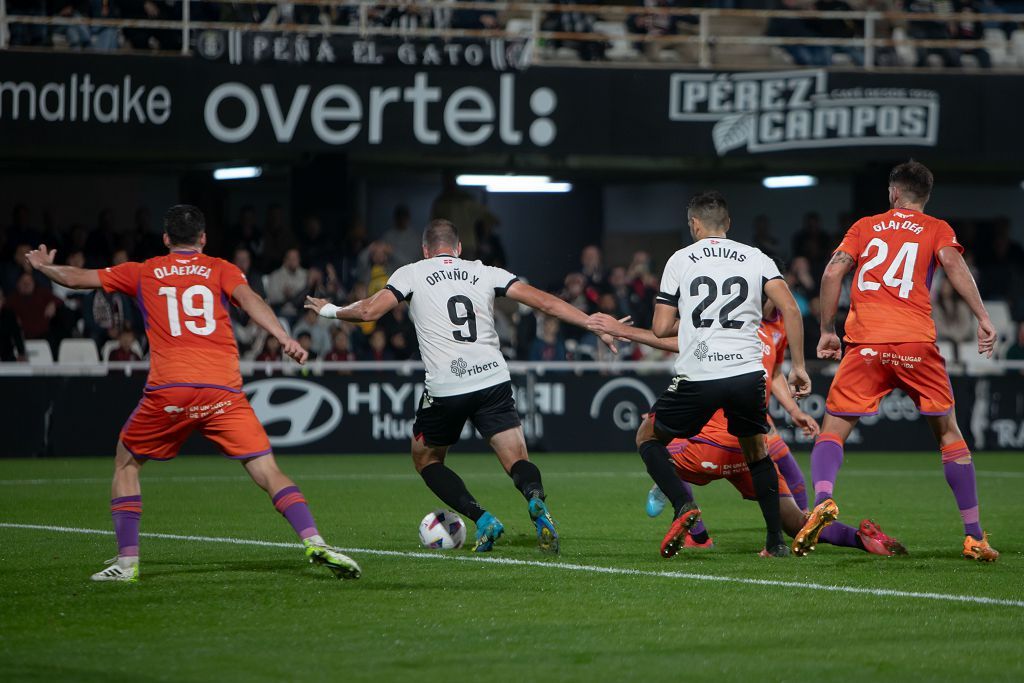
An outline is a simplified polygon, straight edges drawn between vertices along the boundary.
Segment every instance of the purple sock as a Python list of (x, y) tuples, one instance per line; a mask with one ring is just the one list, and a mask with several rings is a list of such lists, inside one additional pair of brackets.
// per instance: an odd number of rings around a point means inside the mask
[(115, 534), (118, 545), (118, 557), (137, 557), (139, 553), (139, 533), (142, 508), (141, 495), (134, 495), (115, 498), (111, 500), (111, 512)]
[(277, 510), (287, 519), (301, 540), (319, 534), (314, 519), (302, 494), (298, 487), (290, 486), (282, 489), (272, 496), (272, 502)]
[(783, 476), (795, 501), (802, 511), (807, 509), (807, 496), (805, 480), (801, 470), (794, 457), (786, 448), (786, 455), (774, 461)]
[(857, 529), (838, 522), (833, 522), (822, 531), (819, 539), (832, 545), (845, 547), (864, 548), (861, 543), (857, 534)]
[(946, 480), (952, 490), (964, 524), (965, 534), (980, 539), (984, 536), (979, 519), (979, 509), (976, 488), (975, 468), (972, 461), (966, 464), (959, 464), (955, 462), (945, 462), (943, 466)]
[(811, 470), (815, 493), (815, 506), (833, 496), (834, 483), (843, 461), (843, 444), (837, 435), (822, 433), (817, 440), (811, 454)]

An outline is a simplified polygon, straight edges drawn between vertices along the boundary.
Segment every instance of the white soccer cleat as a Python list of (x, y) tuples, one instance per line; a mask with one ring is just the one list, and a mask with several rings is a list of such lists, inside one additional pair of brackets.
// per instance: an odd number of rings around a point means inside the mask
[(107, 561), (108, 567), (103, 570), (92, 575), (90, 580), (100, 582), (126, 582), (131, 583), (138, 582), (139, 574), (138, 561), (122, 564), (118, 557)]
[(338, 549), (323, 543), (311, 542), (307, 539), (304, 543), (306, 556), (311, 563), (318, 564), (326, 567), (334, 573), (335, 577), (341, 579), (358, 579), (361, 575), (361, 570), (358, 564), (351, 558), (341, 553)]

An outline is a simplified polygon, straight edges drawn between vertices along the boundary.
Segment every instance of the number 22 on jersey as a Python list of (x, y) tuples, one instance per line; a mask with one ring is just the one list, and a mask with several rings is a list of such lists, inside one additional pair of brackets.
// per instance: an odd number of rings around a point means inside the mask
[[(188, 318), (202, 318), (202, 324), (193, 319), (185, 319), (184, 328), (195, 335), (207, 336), (213, 333), (216, 328), (216, 321), (214, 317), (214, 297), (212, 291), (204, 285), (193, 285), (184, 290), (181, 296), (180, 303), (181, 312)], [(183, 334), (179, 306), (178, 291), (176, 287), (165, 286), (158, 289), (158, 294), (167, 298), (167, 306), (168, 322), (171, 336), (178, 337)], [(201, 300), (200, 306), (196, 306), (196, 298)]]
[[(898, 288), (898, 297), (907, 300), (914, 286), (913, 276), (919, 249), (918, 243), (912, 242), (905, 242), (900, 247), (891, 263), (882, 276), (882, 281), (887, 287)], [(868, 257), (872, 250), (876, 250), (874, 256), (864, 263), (857, 277), (857, 288), (862, 291), (872, 291), (880, 289), (882, 283), (866, 280), (868, 272), (886, 262), (889, 255), (889, 245), (884, 241), (878, 238), (873, 238), (868, 243), (860, 258)]]

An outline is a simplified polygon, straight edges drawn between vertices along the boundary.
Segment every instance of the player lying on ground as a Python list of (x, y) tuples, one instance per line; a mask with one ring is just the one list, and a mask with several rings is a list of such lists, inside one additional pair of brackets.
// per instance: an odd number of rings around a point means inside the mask
[[(674, 519), (660, 546), (662, 557), (674, 557), (691, 528), (700, 520), (700, 513), (690, 493), (677, 476), (666, 446), (674, 439), (696, 437), (715, 413), (723, 409), (729, 433), (737, 437), (749, 469), (766, 527), (765, 546), (773, 557), (790, 554), (782, 535), (777, 472), (766, 451), (764, 437), (770, 430), (767, 418), (765, 373), (762, 363), (762, 342), (758, 334), (762, 313), (762, 301), (766, 296), (780, 309), (793, 351), (793, 368), (789, 377), (795, 396), (801, 397), (810, 392), (810, 380), (804, 367), (802, 319), (798, 308), (775, 263), (759, 250), (726, 238), (731, 223), (726, 201), (719, 192), (705, 192), (691, 198), (686, 213), (694, 244), (677, 251), (665, 265), (651, 330), (657, 338), (679, 338), (674, 378), (637, 431), (636, 444), (650, 476), (673, 505)], [(596, 319), (592, 324), (601, 332)]]
[[(861, 219), (850, 228), (824, 273), (821, 286), (821, 337), (817, 348), (818, 358), (841, 360), (827, 397), (825, 424), (810, 456), (816, 507), (807, 526), (813, 526), (819, 516), (839, 514), (833, 496), (835, 479), (843, 461), (843, 446), (861, 416), (877, 414), (881, 399), (898, 387), (909, 395), (928, 422), (939, 444), (946, 479), (959, 508), (965, 532), (961, 555), (969, 559), (994, 562), (999, 556), (981, 528), (973, 460), (957, 424), (949, 376), (937, 347), (929, 292), (936, 265), (941, 265), (947, 277), (978, 320), (978, 353), (991, 356), (997, 336), (952, 229), (946, 222), (922, 213), (933, 188), (933, 174), (922, 164), (912, 161), (896, 166), (890, 174), (888, 191), (891, 211)], [(849, 315), (845, 327), (846, 353), (842, 353), (835, 323), (842, 280), (853, 269), (854, 274)]]
[[(785, 532), (794, 539), (794, 553), (804, 555), (814, 550), (818, 540), (832, 545), (857, 548), (873, 554), (883, 555), (906, 554), (905, 548), (897, 540), (886, 535), (877, 524), (868, 519), (862, 520), (858, 529), (827, 519), (821, 519), (820, 527), (811, 527), (805, 532), (803, 528), (808, 519), (808, 514), (798, 506), (784, 476), (779, 471), (778, 478), (781, 519)], [(700, 486), (719, 479), (728, 480), (746, 500), (756, 500), (749, 468), (739, 449), (728, 448), (697, 437), (692, 440), (674, 440), (669, 447), (677, 474), (683, 482)], [(662, 511), (664, 504), (652, 508), (649, 501), (648, 510), (654, 517)], [(689, 547), (713, 547), (705, 532), (705, 545), (694, 543)], [(763, 550), (760, 555), (767, 556), (769, 551)], [(798, 537), (802, 532), (806, 538)]]
[(283, 352), (302, 365), (308, 354), (283, 329), (275, 314), (250, 287), (236, 265), (202, 254), (206, 243), (205, 220), (199, 209), (185, 204), (171, 207), (165, 215), (163, 240), (170, 253), (140, 263), (130, 262), (97, 271), (53, 264), (56, 253), (42, 246), (26, 255), (30, 264), (52, 280), (72, 289), (100, 289), (136, 297), (141, 309), (150, 346), (150, 370), (142, 398), (121, 431), (116, 450), (111, 507), (119, 554), (109, 567), (91, 576), (94, 581), (137, 581), (139, 574), (139, 533), (142, 504), (139, 472), (147, 460), (166, 461), (175, 457), (188, 436), (196, 430), (215, 443), (226, 457), (239, 461), (256, 484), (267, 492), (276, 509), (287, 519), (303, 543), (308, 560), (325, 566), (340, 578), (359, 578), (360, 569), (356, 562), (324, 543), (301, 491), (276, 465), (266, 433), (243, 393), (238, 354), (227, 307), (228, 299), (281, 343)]
[[(414, 466), (429, 488), (448, 506), (477, 523), (475, 551), (489, 551), (505, 529), (500, 521), (477, 502), (459, 476), (445, 465), (446, 453), (459, 439), (467, 419), (489, 443), (507, 473), (527, 501), (529, 514), (535, 526), (540, 550), (558, 553), (560, 542), (556, 528), (545, 502), (546, 497), (539, 469), (529, 460), (521, 423), (512, 394), (510, 377), (494, 325), (494, 298), (504, 296), (580, 327), (586, 327), (587, 315), (558, 298), (527, 285), (506, 270), (460, 259), (461, 243), (453, 223), (435, 219), (423, 230), (423, 260), (399, 268), (390, 278), (385, 288), (368, 298), (340, 308), (321, 299), (308, 298), (306, 306), (324, 317), (357, 322), (374, 322), (404, 301), (408, 301), (426, 370), (425, 390), (416, 414), (411, 448)], [(614, 341), (605, 335), (602, 340), (614, 350)]]

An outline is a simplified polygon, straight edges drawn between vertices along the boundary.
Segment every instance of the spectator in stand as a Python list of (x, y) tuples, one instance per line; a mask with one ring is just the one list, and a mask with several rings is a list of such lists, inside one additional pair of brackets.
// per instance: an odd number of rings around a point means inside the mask
[(508, 264), (504, 247), (495, 230), (495, 223), (488, 217), (478, 219), (475, 228), (477, 243), (477, 258), (485, 265), (503, 268)]
[(359, 360), (380, 362), (394, 360), (394, 355), (387, 345), (387, 337), (383, 329), (377, 328), (369, 335), (368, 348), (360, 355)]
[(48, 282), (43, 282), (47, 279), (40, 280), (38, 272), (32, 269), (25, 257), (32, 248), (28, 243), (19, 244), (15, 247), (13, 257), (10, 262), (3, 264), (3, 274), (2, 287), (9, 292), (15, 289), (17, 281), (23, 273), (28, 273), (32, 275), (37, 287), (49, 290), (52, 288)]
[(87, 267), (97, 268), (107, 265), (111, 254), (115, 250), (114, 237), (115, 233), (114, 224), (114, 216), (112, 208), (106, 207), (101, 210), (98, 216), (96, 228), (89, 232), (85, 241), (84, 250), (86, 257)]
[(308, 354), (308, 360), (312, 361), (317, 359), (318, 355), (314, 349), (311, 334), (306, 330), (295, 335), (295, 339), (299, 344)]
[(631, 310), (635, 324), (649, 329), (652, 322), (655, 297), (658, 292), (658, 277), (655, 273), (650, 253), (643, 251), (634, 252), (627, 274), (627, 278), (634, 293), (634, 304)]
[(281, 343), (273, 335), (266, 335), (260, 352), (255, 359), (257, 361), (280, 361), (282, 357)]
[[(69, 47), (100, 50), (118, 50), (118, 29), (114, 27), (63, 26), (54, 29), (54, 34), (64, 34)], [(54, 5), (54, 15), (67, 18), (120, 18), (120, 8), (114, 0), (59, 0)]]
[[(52, 44), (48, 26), (17, 23), (9, 23), (9, 45), (16, 46), (48, 47)], [(46, 0), (7, 0), (6, 11), (10, 14), (27, 15), (37, 17), (44, 17), (48, 15)]]
[[(910, 38), (925, 40), (947, 40), (954, 37), (951, 31), (951, 25), (945, 21), (909, 21), (907, 32)], [(928, 65), (928, 58), (932, 53), (940, 56), (945, 67), (960, 67), (962, 64), (959, 50), (951, 48), (927, 48), (923, 47), (917, 49), (917, 67), (923, 67)], [(929, 14), (940, 13), (952, 13), (953, 7), (951, 0), (904, 0), (904, 12), (911, 13)]]
[[(832, 18), (812, 20), (811, 25), (817, 34), (824, 37), (839, 39), (848, 39), (857, 37), (859, 23), (852, 19), (841, 19)], [(852, 12), (853, 8), (844, 0), (815, 0), (814, 9), (823, 12)], [(864, 62), (863, 50), (859, 47), (831, 46), (829, 50), (829, 60), (831, 64), (831, 56), (836, 53), (847, 54), (856, 65), (862, 66)]]
[[(581, 251), (581, 267), (580, 271), (586, 279), (587, 288), (600, 289), (604, 288), (606, 275), (603, 261), (603, 256), (600, 247), (593, 245), (588, 245)], [(597, 300), (595, 296), (593, 300)]]
[(808, 260), (814, 279), (820, 280), (820, 275), (831, 255), (832, 237), (824, 230), (821, 215), (816, 212), (808, 212), (804, 215), (802, 228), (795, 234), (792, 240), (792, 258), (804, 257)]
[[(57, 283), (52, 283), (52, 291), (62, 302), (66, 310), (74, 313), (75, 320), (81, 317), (81, 312), (84, 306), (88, 296), (88, 291), (73, 289), (65, 287)], [(65, 262), (67, 265), (78, 268), (84, 268), (85, 260), (84, 253), (80, 250), (68, 254)]]
[(786, 271), (785, 278), (804, 317), (810, 314), (810, 301), (817, 296), (818, 282), (813, 276), (808, 259), (802, 256), (794, 259)]
[[(984, 39), (984, 26), (981, 21), (968, 19), (955, 22), (952, 32), (955, 38), (962, 40), (978, 41), (979, 48), (967, 49), (962, 52), (973, 56), (977, 61), (979, 67), (988, 69), (993, 65), (989, 52), (981, 46)], [(975, 0), (954, 0), (953, 9), (958, 14), (979, 14), (984, 11)]]
[(616, 308), (633, 316), (634, 303), (637, 297), (636, 293), (629, 285), (627, 278), (625, 266), (617, 266), (610, 269), (608, 280), (608, 294), (614, 298)]
[(118, 331), (117, 336), (117, 347), (110, 352), (108, 360), (121, 362), (128, 361), (138, 361), (142, 360), (136, 338), (133, 332), (129, 327)]
[(255, 265), (253, 255), (251, 251), (244, 247), (237, 247), (234, 251), (232, 261), (235, 266), (238, 267), (245, 277), (249, 286), (262, 298), (266, 298), (266, 292), (264, 286), (264, 275)]
[(1017, 334), (1015, 341), (1007, 350), (1005, 356), (1006, 360), (1012, 360), (1019, 361), (1024, 360), (1024, 322), (1018, 323)]
[[(133, 50), (179, 51), (181, 47), (181, 31), (176, 29), (126, 28), (122, 32)], [(173, 0), (119, 0), (123, 17), (129, 19), (140, 19), (174, 21), (181, 21), (181, 3)]]
[[(233, 331), (241, 353), (247, 353), (263, 335), (264, 330), (250, 320), (249, 316), (240, 308), (236, 306), (229, 306), (229, 314), (232, 320)], [(248, 284), (259, 297), (266, 299), (266, 294), (263, 282), (263, 276), (254, 266), (251, 252), (246, 247), (239, 247), (234, 250), (232, 262), (244, 275)]]
[(932, 307), (932, 316), (935, 323), (937, 338), (957, 343), (971, 341), (975, 338), (976, 330), (976, 324), (972, 313), (966, 302), (959, 295), (946, 277), (942, 277), (937, 296)]
[(451, 221), (457, 229), (463, 246), (462, 258), (473, 260), (477, 258), (476, 234), (474, 228), (479, 220), (490, 220), (497, 223), (497, 218), (472, 195), (457, 184), (457, 177), (454, 172), (447, 170), (442, 173), (442, 191), (435, 199), (431, 211), (431, 219), (445, 219)]
[(0, 289), (0, 362), (26, 361), (26, 353), (23, 333), (16, 314), (6, 303), (4, 293)]
[(368, 267), (365, 278), (368, 288), (368, 294), (372, 295), (384, 288), (392, 271), (391, 264), (391, 250), (390, 245), (384, 242), (372, 242), (367, 249)]
[(337, 248), (330, 236), (323, 231), (322, 223), (319, 217), (314, 215), (309, 215), (304, 219), (301, 237), (298, 242), (302, 261), (308, 267), (322, 270), (337, 257)]
[[(672, 15), (661, 13), (630, 14), (626, 20), (626, 29), (633, 34), (654, 37), (677, 35), (684, 29), (689, 28), (689, 32), (693, 33), (693, 26), (697, 25), (699, 21), (696, 16), (688, 16)], [(664, 42), (639, 41), (635, 43), (635, 48), (646, 55), (648, 59), (657, 60), (660, 56), (661, 50), (671, 46)], [(635, 4), (648, 8), (683, 8), (688, 6), (678, 0), (641, 0)]]
[[(118, 331), (125, 328), (140, 329), (144, 323), (133, 300), (120, 293), (109, 293), (100, 288), (89, 292), (83, 302), (82, 312), (85, 336), (91, 338), (100, 349), (109, 340), (116, 339)], [(111, 265), (119, 265), (127, 261), (127, 253), (120, 249), (113, 256)]]
[(309, 289), (310, 281), (308, 271), (302, 267), (299, 251), (295, 247), (286, 251), (279, 268), (271, 273), (267, 279), (266, 292), (268, 302), (278, 315), (294, 320), (303, 308), (303, 301)]
[(263, 250), (262, 257), (263, 267), (268, 268), (280, 263), (286, 251), (296, 246), (297, 241), (293, 232), (288, 223), (283, 207), (275, 203), (268, 206), (263, 235)]
[(48, 289), (37, 286), (34, 279), (30, 273), (22, 273), (17, 280), (15, 291), (9, 296), (7, 304), (17, 317), (26, 339), (47, 339), (51, 337), (51, 322), (56, 315), (61, 304), (60, 300)]
[(231, 228), (227, 242), (237, 248), (243, 248), (249, 251), (252, 258), (256, 261), (262, 261), (264, 247), (262, 235), (257, 223), (257, 216), (255, 208), (251, 205), (245, 205), (240, 208), (237, 223)]
[(15, 247), (22, 244), (27, 244), (33, 249), (43, 241), (43, 233), (31, 226), (31, 212), (26, 204), (16, 204), (12, 211), (12, 221), (7, 233), (6, 246), (13, 251), (4, 251), (2, 255), (5, 259), (12, 254)]
[[(452, 28), (481, 30), (486, 29), (497, 29), (501, 28), (499, 21), (497, 12), (490, 10), (467, 10), (461, 9), (452, 11), (450, 22)], [(493, 0), (481, 0), (484, 2), (489, 2)]]
[(393, 214), (393, 226), (381, 236), (381, 241), (389, 245), (391, 252), (391, 265), (395, 269), (422, 259), (422, 237), (419, 232), (411, 228), (411, 218), (409, 209), (405, 204), (400, 204), (395, 207)]
[(778, 257), (778, 240), (772, 230), (769, 218), (764, 214), (760, 214), (754, 217), (753, 226), (753, 245), (769, 256), (773, 258)]
[(313, 310), (304, 310), (302, 316), (292, 329), (293, 336), (298, 340), (300, 334), (307, 334), (310, 338), (310, 344), (307, 350), (311, 350), (318, 358), (329, 351), (332, 345), (331, 334), (332, 326), (326, 318), (322, 318)]
[(530, 347), (529, 356), (529, 361), (563, 361), (567, 359), (567, 353), (565, 343), (560, 333), (560, 323), (558, 319), (552, 316), (543, 316), (538, 336), (533, 341)]
[[(541, 29), (547, 31), (574, 33), (594, 33), (595, 14), (578, 11), (576, 6), (583, 3), (572, 0), (555, 0), (551, 4), (559, 5), (563, 10), (550, 12), (542, 20)], [(603, 41), (589, 40), (551, 40), (552, 45), (556, 48), (566, 48), (575, 50), (581, 60), (588, 61), (604, 60), (607, 43)]]
[[(821, 37), (810, 20), (802, 17), (772, 17), (768, 23), (766, 31), (767, 36), (788, 38)], [(782, 49), (791, 56), (795, 64), (803, 66), (831, 66), (831, 51), (828, 47), (802, 44), (783, 45)], [(776, 0), (771, 9), (792, 10), (809, 9), (803, 0)]]
[(166, 254), (167, 249), (163, 243), (160, 234), (153, 229), (151, 213), (148, 207), (140, 207), (135, 211), (133, 230), (121, 237), (120, 246), (127, 251), (133, 261), (142, 261), (160, 255)]
[(360, 279), (360, 260), (370, 243), (368, 238), (365, 224), (360, 217), (352, 217), (341, 248), (341, 268), (340, 279), (343, 289), (351, 289)]
[(332, 335), (332, 345), (330, 351), (322, 358), (326, 361), (352, 361), (357, 360), (356, 355), (351, 349), (349, 331), (342, 326), (334, 329)]
[(379, 321), (378, 327), (384, 331), (389, 346), (396, 360), (407, 360), (414, 357), (418, 350), (418, 342), (414, 326), (409, 316), (407, 306), (399, 305), (393, 309)]

